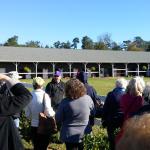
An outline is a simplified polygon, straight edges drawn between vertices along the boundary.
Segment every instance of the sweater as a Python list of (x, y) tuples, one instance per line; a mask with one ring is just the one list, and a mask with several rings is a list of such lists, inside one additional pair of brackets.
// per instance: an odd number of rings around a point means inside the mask
[(90, 115), (93, 116), (94, 116), (94, 104), (90, 96), (86, 95), (74, 100), (66, 98), (61, 101), (63, 102), (61, 102), (57, 112), (56, 115), (56, 120), (57, 122), (62, 124), (61, 130), (60, 133), (60, 138), (63, 142), (67, 142), (76, 143), (81, 142), (82, 138), (83, 138), (84, 134), (87, 134), (91, 132), (91, 126), (89, 120)]

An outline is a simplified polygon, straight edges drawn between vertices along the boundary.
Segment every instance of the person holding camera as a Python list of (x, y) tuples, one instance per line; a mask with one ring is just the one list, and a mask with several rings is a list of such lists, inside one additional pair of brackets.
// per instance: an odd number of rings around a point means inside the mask
[[(12, 93), (14, 95), (8, 95), (1, 92), (0, 91), (0, 150), (22, 150), (24, 149), (17, 129), (13, 120), (13, 115), (20, 112), (30, 101), (32, 98), (32, 96), (28, 90), (22, 84), (17, 81), (15, 81), (9, 77), (3, 74), (0, 74), (0, 82), (2, 82), (6, 83), (7, 87)], [(1, 91), (1, 88), (0, 90)]]

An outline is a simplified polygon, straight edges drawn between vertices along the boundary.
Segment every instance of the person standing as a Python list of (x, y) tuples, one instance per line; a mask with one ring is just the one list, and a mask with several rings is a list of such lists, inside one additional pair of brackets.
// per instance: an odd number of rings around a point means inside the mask
[(60, 104), (56, 113), (56, 121), (61, 124), (60, 138), (62, 142), (65, 142), (66, 148), (68, 150), (83, 150), (83, 138), (85, 134), (89, 134), (92, 130), (92, 127), (89, 120), (90, 116), (94, 116), (95, 115), (94, 104), (90, 96), (86, 95), (86, 89), (83, 83), (82, 83), (77, 79), (72, 79), (66, 82), (65, 91), (65, 95), (67, 97), (63, 99)]
[(31, 100), (32, 98), (32, 96), (28, 90), (22, 84), (17, 81), (15, 81), (6, 75), (0, 74), (0, 81), (4, 81), (7, 85), (7, 88), (11, 91), (13, 95), (8, 95), (1, 93), (0, 94), (0, 150), (24, 150), (18, 131), (16, 127), (12, 118), (13, 115), (20, 112)]
[[(8, 72), (8, 76), (15, 81), (21, 82), (18, 80), (22, 78), (23, 77), (19, 75), (17, 71), (10, 71), (12, 72)], [(20, 113), (15, 113), (17, 114), (13, 115), (13, 118), (16, 126), (19, 130), (20, 115)], [(8, 94), (12, 94), (8, 89), (8, 92), (7, 90)]]
[(83, 71), (82, 71), (78, 73), (76, 77), (78, 79), (83, 83), (86, 88), (87, 92), (87, 96), (88, 94), (92, 99), (95, 105), (95, 106), (99, 106), (101, 102), (99, 94), (98, 96), (97, 93), (94, 87), (88, 84), (88, 78), (87, 74)]
[(64, 91), (65, 85), (63, 81), (61, 80), (62, 76), (62, 72), (58, 70), (57, 70), (54, 75), (54, 77), (53, 77), (51, 82), (49, 82), (46, 86), (45, 91), (49, 96), (51, 98), (52, 106), (54, 109), (56, 111), (61, 101), (64, 97)]
[(49, 143), (49, 141), (50, 133), (45, 134), (41, 134), (37, 133), (37, 131), (39, 123), (39, 113), (44, 111), (44, 114), (48, 117), (56, 115), (51, 106), (51, 100), (48, 95), (48, 93), (47, 95), (43, 89), (42, 89), (45, 82), (41, 77), (35, 77), (37, 78), (33, 78), (33, 86), (34, 90), (32, 92), (33, 99), (32, 100), (26, 108), (25, 111), (27, 118), (31, 118), (31, 133), (32, 141), (34, 146), (34, 150), (46, 150)]
[(116, 80), (115, 87), (111, 92), (110, 91), (107, 95), (103, 108), (102, 122), (103, 126), (107, 128), (107, 132), (108, 136), (110, 150), (114, 150), (115, 148), (115, 130), (120, 126), (117, 124), (121, 124), (122, 121), (123, 123), (123, 114), (121, 117), (120, 105), (120, 101), (123, 94), (125, 94), (126, 87), (127, 85), (127, 81), (123, 78), (119, 78)]
[[(128, 85), (126, 89), (126, 93), (121, 97), (120, 106), (121, 111), (123, 112), (124, 116), (123, 124), (137, 112), (144, 104), (144, 99), (142, 95), (143, 93), (143, 91), (145, 87), (145, 83), (143, 79), (144, 78), (142, 78), (138, 76), (136, 77), (134, 77), (130, 80)], [(122, 127), (120, 131), (117, 135), (116, 138), (116, 142), (117, 144), (119, 140), (120, 140), (122, 136), (124, 131), (123, 132), (123, 128)]]

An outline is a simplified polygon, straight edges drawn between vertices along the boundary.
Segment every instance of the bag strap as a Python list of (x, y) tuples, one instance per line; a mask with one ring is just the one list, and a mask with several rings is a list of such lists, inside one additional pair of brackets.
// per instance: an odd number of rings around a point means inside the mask
[(43, 112), (44, 114), (45, 106), (45, 93), (44, 91), (42, 103), (43, 107)]

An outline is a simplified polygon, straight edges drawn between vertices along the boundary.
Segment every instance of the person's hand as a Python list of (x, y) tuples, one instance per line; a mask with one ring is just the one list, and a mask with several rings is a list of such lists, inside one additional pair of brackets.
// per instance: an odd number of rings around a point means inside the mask
[(0, 74), (0, 80), (6, 80), (4, 81), (10, 80), (10, 77), (6, 76), (8, 75)]
[(104, 105), (104, 102), (102, 101), (96, 100), (95, 105), (96, 107), (100, 107)]

